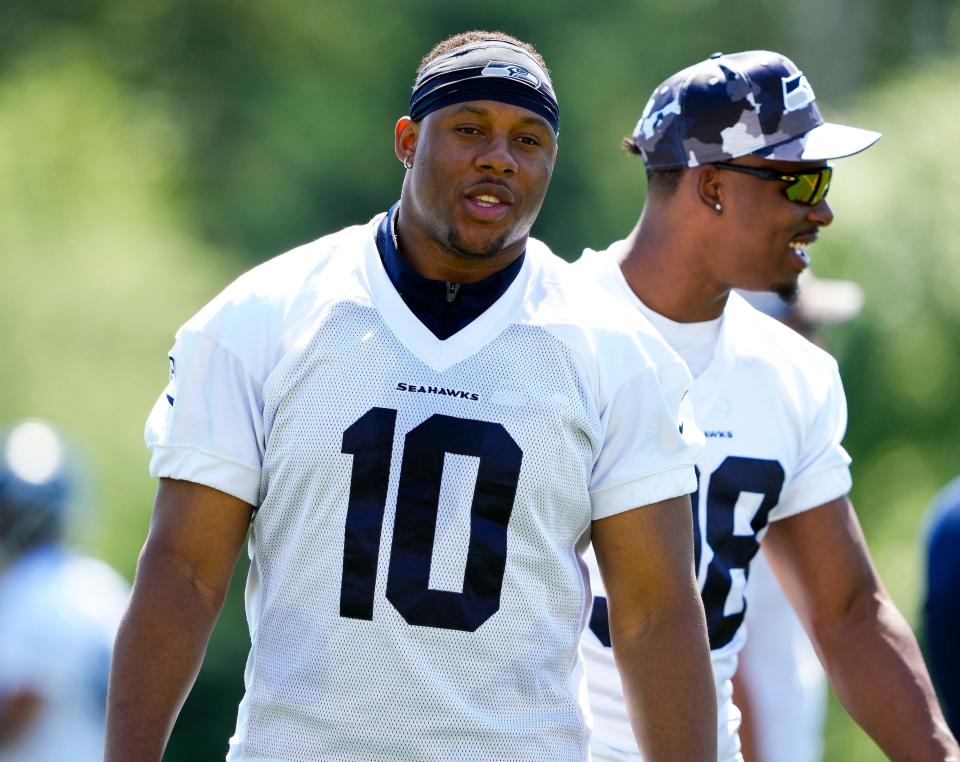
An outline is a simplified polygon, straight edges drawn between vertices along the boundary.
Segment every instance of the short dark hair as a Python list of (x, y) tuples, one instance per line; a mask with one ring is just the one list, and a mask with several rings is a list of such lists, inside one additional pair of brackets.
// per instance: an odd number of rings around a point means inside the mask
[(627, 136), (623, 138), (621, 144), (623, 149), (635, 155), (642, 155), (641, 149), (637, 145), (632, 137)]
[(674, 168), (676, 169), (653, 170), (647, 169), (646, 174), (649, 194), (663, 198), (669, 198), (675, 195), (686, 171), (686, 168)]
[[(665, 198), (672, 197), (678, 189), (684, 174), (685, 168), (654, 170), (647, 168), (646, 173), (649, 193)], [(623, 137), (622, 142), (622, 147), (631, 154), (642, 156), (642, 152), (632, 137)]]
[(496, 40), (510, 43), (521, 48), (531, 55), (544, 72), (549, 76), (549, 71), (541, 54), (530, 44), (522, 41), (508, 34), (498, 31), (472, 30), (454, 35), (443, 40), (436, 45), (422, 59), (416, 73), (416, 79), (420, 77), (423, 71), (433, 60), (442, 55), (461, 46), (485, 40)]

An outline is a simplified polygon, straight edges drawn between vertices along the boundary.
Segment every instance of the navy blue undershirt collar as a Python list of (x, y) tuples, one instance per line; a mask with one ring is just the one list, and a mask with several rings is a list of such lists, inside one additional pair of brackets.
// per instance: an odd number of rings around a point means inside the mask
[(525, 252), (505, 268), (479, 282), (467, 284), (455, 284), (426, 278), (417, 272), (398, 251), (395, 230), (399, 201), (391, 207), (378, 226), (376, 237), (376, 244), (382, 262), (390, 280), (407, 306), (422, 323), (440, 340), (445, 340), (466, 326), (478, 317), (504, 294), (519, 273), (525, 256)]

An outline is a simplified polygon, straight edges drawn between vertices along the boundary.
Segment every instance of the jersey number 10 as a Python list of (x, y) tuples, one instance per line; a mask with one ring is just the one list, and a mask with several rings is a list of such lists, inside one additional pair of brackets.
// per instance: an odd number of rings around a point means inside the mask
[[(507, 527), (513, 509), (522, 459), (521, 449), (501, 424), (435, 414), (405, 434), (385, 597), (409, 624), (473, 632), (498, 610), (506, 565)], [(340, 604), (340, 616), (372, 621), (378, 561), (395, 432), (397, 410), (377, 407), (368, 411), (343, 432), (342, 453), (354, 455), (344, 537), (344, 554)], [(430, 589), (429, 582), (437, 524), (444, 459), (446, 453), (477, 457), (479, 465), (470, 516), (470, 535), (462, 592)]]

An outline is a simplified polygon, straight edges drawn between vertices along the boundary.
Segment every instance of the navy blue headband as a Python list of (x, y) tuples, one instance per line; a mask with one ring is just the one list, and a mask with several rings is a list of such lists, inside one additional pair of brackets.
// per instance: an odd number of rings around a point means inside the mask
[(559, 108), (549, 77), (528, 52), (513, 44), (497, 40), (485, 40), (457, 48), (437, 58), (426, 67), (415, 84), (410, 102), (409, 115), (413, 121), (419, 121), (431, 112), (448, 105), (474, 100), (493, 100), (525, 108), (543, 117), (551, 126), (555, 133), (559, 133)]

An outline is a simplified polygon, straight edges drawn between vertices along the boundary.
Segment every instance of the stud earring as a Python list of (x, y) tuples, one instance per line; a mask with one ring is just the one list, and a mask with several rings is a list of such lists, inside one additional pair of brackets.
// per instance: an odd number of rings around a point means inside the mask
[(718, 202), (717, 202), (714, 207), (715, 209), (718, 213), (722, 213), (722, 205)]

